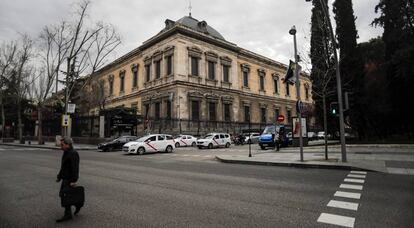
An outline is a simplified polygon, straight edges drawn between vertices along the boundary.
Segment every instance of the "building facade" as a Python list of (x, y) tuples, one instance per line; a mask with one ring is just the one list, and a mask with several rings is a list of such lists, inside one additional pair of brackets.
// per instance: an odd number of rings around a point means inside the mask
[[(103, 88), (105, 96), (105, 108), (124, 107), (135, 108), (138, 115), (142, 116), (146, 121), (143, 128), (153, 131), (180, 131), (195, 134), (216, 130), (231, 132), (247, 128), (246, 123), (263, 125), (275, 122), (278, 115), (285, 115), (285, 125), (296, 115), (295, 103), (297, 99), (296, 86), (282, 81), (287, 69), (286, 65), (244, 49), (231, 42), (226, 41), (221, 34), (211, 27), (204, 21), (199, 21), (187, 15), (177, 21), (166, 20), (164, 29), (137, 48), (104, 67), (92, 76)], [(308, 74), (301, 74), (300, 84), (301, 98), (305, 105), (313, 105), (311, 93), (312, 85)], [(97, 112), (97, 108), (90, 111)]]

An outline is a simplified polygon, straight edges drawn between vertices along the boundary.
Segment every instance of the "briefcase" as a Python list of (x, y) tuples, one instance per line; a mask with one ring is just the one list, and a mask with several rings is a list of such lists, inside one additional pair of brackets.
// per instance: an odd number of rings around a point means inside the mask
[(61, 199), (61, 203), (62, 207), (71, 206), (81, 207), (84, 205), (85, 195), (84, 187), (82, 186), (76, 186), (74, 187), (68, 187), (63, 190), (63, 195)]

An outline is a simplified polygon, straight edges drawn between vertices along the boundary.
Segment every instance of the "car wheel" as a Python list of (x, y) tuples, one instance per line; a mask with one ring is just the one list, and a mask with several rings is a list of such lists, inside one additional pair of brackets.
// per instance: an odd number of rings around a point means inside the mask
[(260, 149), (265, 150), (265, 147), (263, 146), (260, 147), (262, 148)]
[(197, 146), (196, 145), (196, 143), (194, 142), (190, 145), (193, 147)]
[(227, 142), (225, 146), (227, 148), (231, 147), (230, 146), (230, 143)]
[(107, 152), (109, 152), (113, 150), (113, 148), (112, 147), (108, 147)]
[(144, 147), (140, 147), (140, 149), (139, 147), (137, 152), (139, 155), (143, 155), (145, 152), (145, 148)]
[(177, 142), (175, 145), (176, 148), (180, 147), (180, 143)]
[(202, 146), (198, 146), (198, 149), (202, 149)]
[(213, 144), (211, 142), (208, 146), (209, 149), (212, 149), (213, 148)]
[(173, 151), (173, 149), (171, 145), (169, 145), (168, 147), (167, 145), (166, 152), (168, 153), (172, 153)]

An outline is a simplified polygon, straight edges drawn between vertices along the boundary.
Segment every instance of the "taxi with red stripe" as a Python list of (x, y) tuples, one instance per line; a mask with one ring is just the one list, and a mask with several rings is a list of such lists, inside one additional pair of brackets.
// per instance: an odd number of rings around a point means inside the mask
[(195, 136), (187, 135), (179, 135), (174, 139), (175, 141), (175, 146), (176, 148), (181, 147), (185, 147), (190, 146), (195, 147), (197, 143), (197, 138), (193, 137)]
[(197, 146), (199, 149), (204, 148), (206, 147), (210, 149), (220, 147), (226, 147), (226, 148), (230, 147), (231, 143), (231, 139), (229, 134), (225, 133), (208, 133), (204, 138), (200, 139), (197, 140)]
[(175, 144), (175, 142), (172, 136), (171, 135), (163, 134), (152, 134), (140, 138), (132, 142), (130, 142), (124, 145), (123, 150), (124, 152), (141, 155), (145, 153), (163, 152), (167, 152), (169, 153), (173, 152)]

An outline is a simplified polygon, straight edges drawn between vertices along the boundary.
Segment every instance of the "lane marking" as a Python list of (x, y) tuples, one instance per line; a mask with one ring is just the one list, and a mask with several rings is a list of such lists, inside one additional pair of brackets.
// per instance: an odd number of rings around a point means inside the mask
[(365, 181), (366, 180), (357, 179), (345, 178), (344, 180), (345, 182), (360, 183), (364, 183)]
[(349, 198), (356, 199), (360, 199), (361, 195), (360, 193), (342, 192), (344, 191), (336, 191), (334, 195), (334, 196), (339, 197)]
[(347, 177), (358, 178), (366, 178), (366, 175), (362, 175), (352, 174), (348, 174)]
[(355, 218), (346, 216), (342, 216), (333, 214), (325, 213), (321, 213), (317, 221), (323, 223), (331, 224), (340, 226), (354, 228)]
[(327, 205), (328, 207), (332, 207), (351, 210), (357, 211), (358, 207), (358, 203), (347, 202), (343, 201), (331, 200), (330, 201)]
[(363, 188), (363, 186), (361, 185), (345, 184), (341, 184), (340, 187), (341, 188), (351, 189), (358, 190), (362, 190)]
[(356, 174), (367, 174), (367, 172), (365, 171), (352, 171), (349, 173)]

